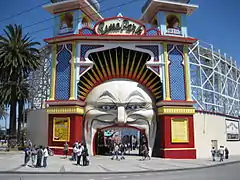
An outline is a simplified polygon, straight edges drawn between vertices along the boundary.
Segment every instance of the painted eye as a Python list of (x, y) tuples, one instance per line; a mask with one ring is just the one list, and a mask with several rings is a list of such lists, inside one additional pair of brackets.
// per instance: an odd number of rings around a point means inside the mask
[(100, 108), (100, 109), (104, 111), (106, 111), (115, 110), (116, 108), (116, 106), (114, 105), (103, 105), (98, 107)]
[(125, 108), (128, 110), (137, 110), (143, 107), (141, 105), (137, 105), (131, 104), (133, 105), (129, 105)]

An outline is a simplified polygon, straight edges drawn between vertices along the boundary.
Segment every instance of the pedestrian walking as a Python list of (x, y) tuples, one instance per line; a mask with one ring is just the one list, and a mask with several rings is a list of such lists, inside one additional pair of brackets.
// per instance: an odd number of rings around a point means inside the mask
[(119, 154), (119, 145), (116, 143), (114, 143), (114, 148), (113, 155), (111, 159), (112, 159), (113, 161), (115, 156), (116, 160), (120, 160), (118, 156)]
[(215, 147), (212, 147), (211, 152), (213, 162), (214, 161), (215, 161), (216, 154), (216, 150)]
[(49, 151), (48, 147), (45, 147), (43, 151), (43, 167), (46, 168), (47, 166), (47, 159), (49, 155)]
[(78, 149), (76, 145), (75, 144), (73, 148), (72, 161), (76, 161), (77, 159), (77, 155)]
[(120, 149), (121, 155), (120, 159), (122, 160), (126, 158), (124, 156), (125, 152), (125, 146), (122, 144), (120, 144)]
[(30, 147), (26, 147), (28, 148), (25, 148), (24, 153), (25, 151), (24, 161), (24, 165), (27, 166), (27, 162), (28, 163), (30, 159), (31, 151)]
[(225, 159), (228, 159), (229, 157), (229, 151), (227, 147), (225, 147)]
[(83, 166), (88, 166), (89, 164), (88, 158), (87, 157), (89, 156), (87, 147), (86, 146), (85, 144), (84, 147), (84, 148), (82, 152), (83, 162)]
[(42, 166), (42, 162), (43, 152), (42, 146), (40, 146), (38, 150), (37, 148), (37, 162), (36, 167), (39, 168)]
[(81, 160), (83, 149), (84, 151), (84, 146), (81, 144), (80, 143), (79, 148), (77, 151), (77, 165), (81, 166), (80, 165)]
[(65, 142), (64, 147), (64, 152), (65, 158), (67, 158), (69, 146), (67, 142)]
[(36, 145), (32, 145), (34, 146), (31, 148), (31, 155), (32, 167), (36, 166), (35, 165), (36, 158), (37, 154)]
[(143, 159), (141, 160), (146, 160), (147, 157), (150, 161), (151, 158), (150, 157), (148, 148), (146, 144), (143, 144), (142, 155), (143, 153)]
[(224, 152), (224, 146), (220, 146), (219, 151), (220, 158), (220, 162), (223, 162)]

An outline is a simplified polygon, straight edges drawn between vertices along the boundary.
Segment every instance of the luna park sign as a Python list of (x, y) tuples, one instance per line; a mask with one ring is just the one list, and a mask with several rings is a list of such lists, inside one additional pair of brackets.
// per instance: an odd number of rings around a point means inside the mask
[(118, 17), (113, 17), (115, 18), (110, 18), (99, 22), (96, 24), (94, 29), (95, 29), (96, 34), (101, 35), (143, 35), (146, 31), (146, 29), (144, 25), (134, 20), (128, 19), (130, 18)]

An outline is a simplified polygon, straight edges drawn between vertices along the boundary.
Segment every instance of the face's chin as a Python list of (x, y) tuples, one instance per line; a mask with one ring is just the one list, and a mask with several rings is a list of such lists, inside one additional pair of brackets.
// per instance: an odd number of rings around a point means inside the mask
[(149, 149), (151, 156), (155, 138), (156, 130), (156, 116), (155, 111), (151, 97), (149, 95), (138, 83), (130, 81), (124, 80), (119, 81), (107, 82), (94, 88), (89, 94), (86, 100), (84, 130), (85, 128), (85, 141), (91, 155), (94, 155), (94, 147), (95, 136), (98, 130), (109, 127), (110, 126), (125, 127), (127, 126), (135, 128), (144, 132), (146, 136)]

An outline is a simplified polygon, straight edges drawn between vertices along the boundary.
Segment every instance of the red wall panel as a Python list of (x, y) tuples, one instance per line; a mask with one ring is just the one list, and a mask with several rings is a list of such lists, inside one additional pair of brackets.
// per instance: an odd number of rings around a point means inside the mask
[(48, 145), (51, 146), (63, 147), (65, 142), (63, 142), (53, 141), (53, 119), (56, 117), (70, 117), (70, 140), (68, 143), (70, 147), (77, 141), (82, 141), (83, 139), (83, 119), (82, 115), (77, 115), (71, 114), (67, 115), (68, 114), (64, 115), (49, 115), (49, 121), (48, 138)]

